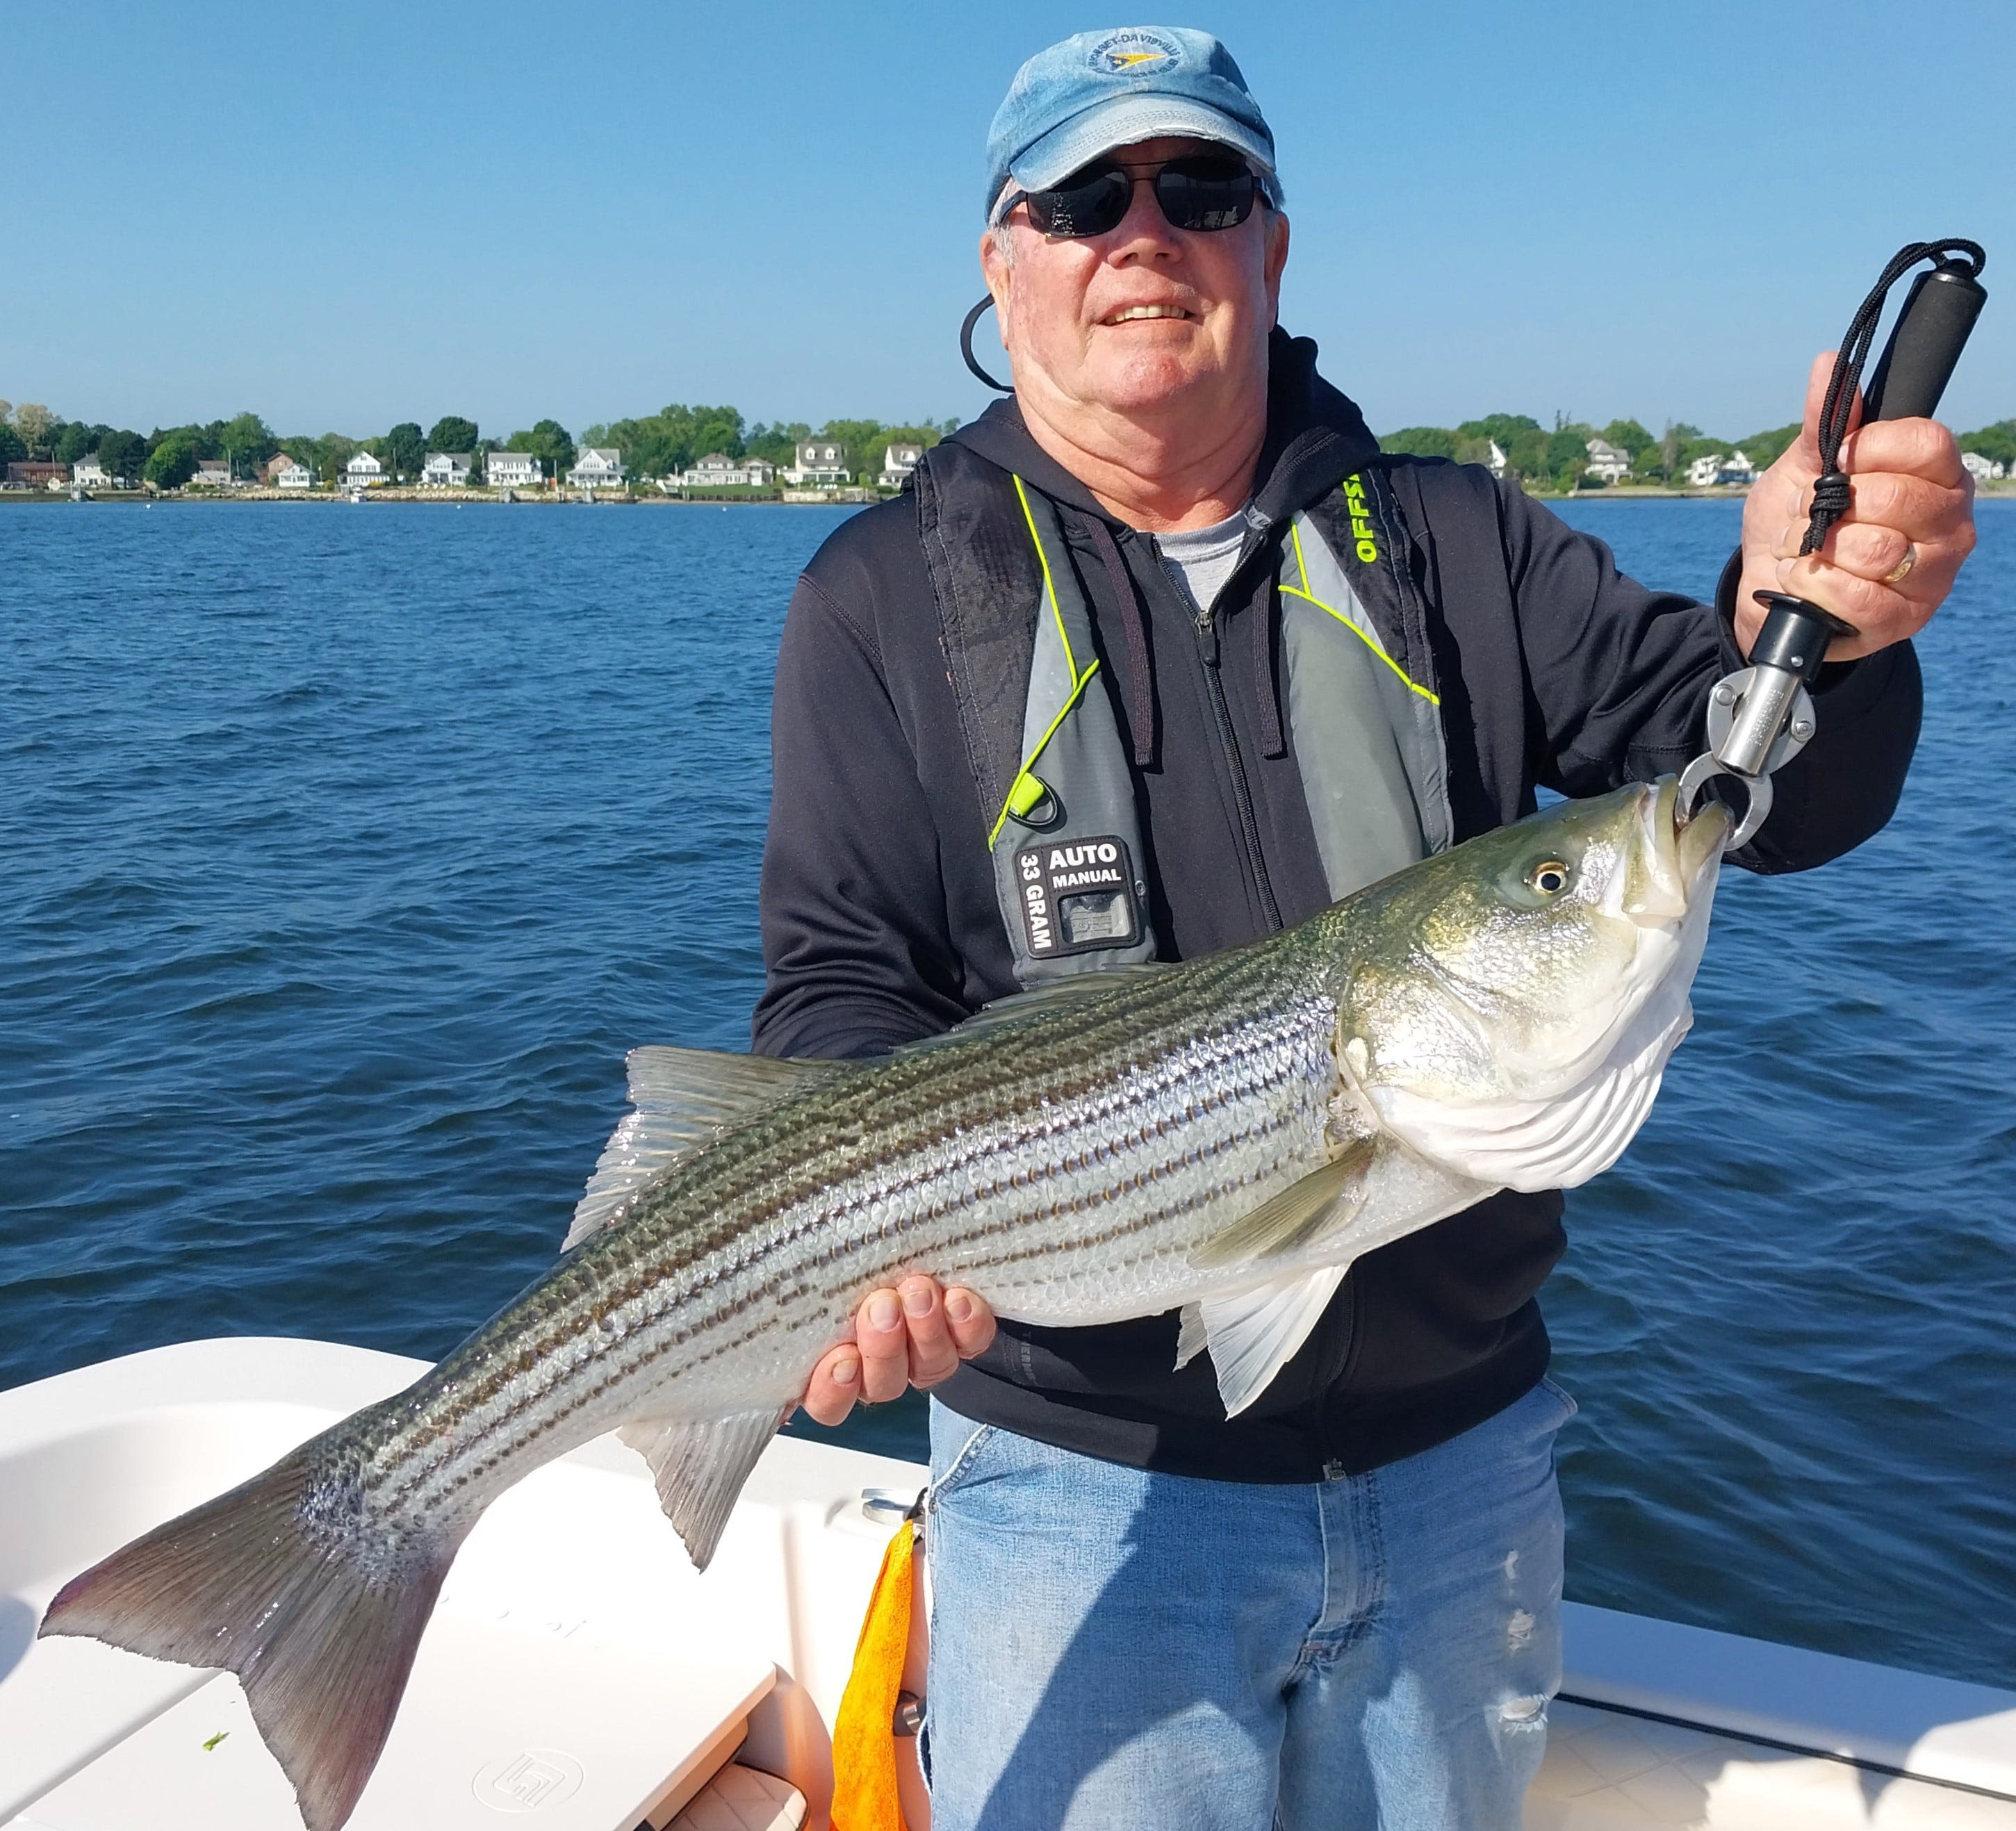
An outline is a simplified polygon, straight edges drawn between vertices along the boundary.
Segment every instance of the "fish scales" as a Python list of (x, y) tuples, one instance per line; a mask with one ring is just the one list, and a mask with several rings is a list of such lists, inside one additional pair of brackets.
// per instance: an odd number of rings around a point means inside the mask
[[(1170, 1249), (1197, 1240), (1322, 1160), (1338, 1135), (1332, 1049), (1336, 1006), (1309, 976), (1282, 983), (1296, 950), (1276, 942), (1183, 988), (1117, 987), (1064, 1036), (1054, 1026), (919, 1052), (905, 1074), (842, 1077), (779, 1104), (639, 1194), (548, 1282), (547, 1300), (481, 1334), (437, 1370), (435, 1399), (394, 1420), (371, 1459), (387, 1477), (380, 1504), (452, 1505), (505, 1479), (523, 1455), (545, 1458), (610, 1428), (611, 1406), (628, 1415), (655, 1363), (677, 1350), (680, 1374), (657, 1401), (668, 1412), (704, 1408), (725, 1380), (746, 1390), (754, 1350), (787, 1404), (801, 1383), (808, 1336), (824, 1347), (862, 1294), (914, 1268), (970, 1279), (985, 1268), (996, 1312), (1023, 1321), (1067, 1325), (1139, 1313), (1142, 1297), (1165, 1288), (1170, 1308), (1201, 1281)], [(1269, 995), (1258, 1013), (1229, 1019), (1229, 1001), (1256, 980)], [(463, 1459), (434, 1452), (458, 1436), (483, 1445)]]

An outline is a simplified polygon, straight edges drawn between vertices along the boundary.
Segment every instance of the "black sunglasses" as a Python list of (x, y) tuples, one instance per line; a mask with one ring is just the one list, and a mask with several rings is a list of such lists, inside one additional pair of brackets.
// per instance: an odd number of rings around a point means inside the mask
[(1173, 160), (1157, 167), (1125, 165), (1116, 161), (1102, 161), (1081, 169), (1052, 189), (1013, 192), (1002, 212), (1003, 219), (1018, 204), (1027, 203), (1031, 226), (1049, 238), (1084, 239), (1102, 236), (1118, 227), (1128, 214), (1136, 183), (1150, 182), (1158, 205), (1169, 225), (1182, 231), (1210, 232), (1233, 228), (1246, 221), (1260, 192), (1260, 182), (1251, 170), (1236, 158), (1206, 154)]

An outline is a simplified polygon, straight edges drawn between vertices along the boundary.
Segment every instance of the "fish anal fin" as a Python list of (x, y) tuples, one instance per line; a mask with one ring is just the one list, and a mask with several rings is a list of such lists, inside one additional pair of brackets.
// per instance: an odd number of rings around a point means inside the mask
[(304, 1521), (315, 1511), (317, 1482), (304, 1452), (297, 1451), (257, 1477), (148, 1533), (72, 1581), (52, 1601), (38, 1632), (88, 1636), (155, 1658), (236, 1672), (260, 1733), (291, 1783), (308, 1831), (338, 1831), (363, 1792), (389, 1733), (424, 1628), (462, 1536), (406, 1535), (392, 1556), (365, 1561), (311, 1534)]
[(1369, 1139), (1355, 1141), (1333, 1160), (1307, 1175), (1191, 1252), (1189, 1262), (1201, 1270), (1232, 1267), (1283, 1255), (1307, 1244), (1350, 1218), (1358, 1206), (1352, 1191), (1372, 1162), (1377, 1141)]
[(570, 1249), (600, 1228), (629, 1196), (668, 1169), (686, 1152), (713, 1141), (723, 1130), (846, 1068), (830, 1061), (782, 1059), (668, 1046), (646, 1046), (632, 1050), (627, 1059), (631, 1110), (619, 1121), (600, 1157), (574, 1214), (562, 1250)]
[(761, 1456), (789, 1413), (789, 1408), (765, 1408), (709, 1419), (644, 1417), (625, 1424), (617, 1434), (643, 1455), (652, 1469), (661, 1506), (682, 1539), (697, 1570), (707, 1568), (740, 1492)]
[(1335, 1265), (1280, 1279), (1226, 1297), (1206, 1300), (1196, 1305), (1198, 1327), (1208, 1344), (1227, 1417), (1235, 1416), (1258, 1399), (1307, 1339), (1346, 1274), (1346, 1266)]

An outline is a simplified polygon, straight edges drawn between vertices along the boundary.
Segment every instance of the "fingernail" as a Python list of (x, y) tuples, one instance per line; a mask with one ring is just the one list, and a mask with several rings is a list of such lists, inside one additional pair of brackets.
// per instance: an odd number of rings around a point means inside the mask
[(946, 1297), (945, 1307), (949, 1318), (956, 1323), (963, 1323), (969, 1320), (974, 1313), (974, 1306), (970, 1297), (964, 1291), (955, 1291)]
[(860, 1364), (858, 1358), (850, 1356), (836, 1361), (830, 1371), (830, 1376), (835, 1384), (841, 1386), (852, 1386), (858, 1381), (860, 1373)]
[(934, 1294), (928, 1286), (920, 1284), (905, 1287), (902, 1294), (903, 1308), (913, 1316), (920, 1318), (929, 1315), (933, 1307)]
[(870, 1325), (879, 1330), (887, 1331), (897, 1328), (900, 1320), (900, 1312), (896, 1297), (890, 1292), (882, 1291), (876, 1293), (869, 1301), (868, 1311)]

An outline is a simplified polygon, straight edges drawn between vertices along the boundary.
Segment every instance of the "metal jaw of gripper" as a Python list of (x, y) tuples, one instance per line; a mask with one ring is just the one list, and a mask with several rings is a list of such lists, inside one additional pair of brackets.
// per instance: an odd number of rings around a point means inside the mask
[(1723, 677), (1712, 690), (1706, 714), (1709, 749), (1690, 762), (1679, 779), (1678, 805), (1682, 816), (1691, 815), (1708, 782), (1724, 775), (1742, 782), (1748, 803), (1726, 845), (1731, 852), (1744, 846), (1761, 826), (1773, 806), (1771, 775), (1805, 746), (1816, 730), (1817, 718), (1809, 689), (1834, 637), (1852, 633), (1850, 627), (1807, 600), (1785, 593), (1759, 592), (1755, 595), (1769, 612), (1751, 651), (1750, 665)]

